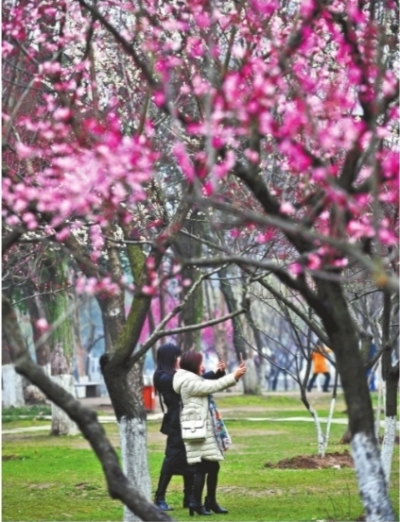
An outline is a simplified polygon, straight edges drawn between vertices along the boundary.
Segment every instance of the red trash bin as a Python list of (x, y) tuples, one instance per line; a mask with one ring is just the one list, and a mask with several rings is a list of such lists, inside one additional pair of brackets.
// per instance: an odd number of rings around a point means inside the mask
[(154, 412), (156, 407), (156, 403), (155, 392), (154, 386), (150, 385), (144, 385), (143, 388), (143, 401), (146, 412)]

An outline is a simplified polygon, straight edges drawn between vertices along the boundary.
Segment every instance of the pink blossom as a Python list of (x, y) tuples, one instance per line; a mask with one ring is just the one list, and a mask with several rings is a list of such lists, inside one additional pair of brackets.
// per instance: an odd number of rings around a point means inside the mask
[(386, 245), (391, 246), (398, 244), (398, 237), (390, 230), (385, 228), (381, 228), (378, 232), (378, 235), (381, 242)]
[(289, 272), (294, 276), (297, 276), (303, 273), (303, 266), (299, 263), (291, 263), (288, 267)]
[(160, 91), (157, 91), (154, 95), (154, 102), (156, 105), (160, 107), (161, 106), (165, 103), (166, 99), (164, 92)]
[(273, 239), (275, 234), (274, 230), (272, 229), (270, 229), (264, 233), (259, 234), (256, 238), (257, 243), (262, 244), (267, 242)]
[(67, 228), (65, 228), (56, 234), (56, 240), (60, 242), (63, 242), (70, 234), (70, 230)]
[(313, 168), (312, 175), (313, 179), (318, 182), (321, 181), (325, 180), (327, 176), (327, 172), (325, 168), (321, 167), (319, 167), (314, 169)]
[(36, 321), (35, 325), (38, 331), (39, 331), (42, 333), (44, 333), (50, 330), (51, 327), (50, 326), (45, 318), (41, 318)]
[(149, 296), (156, 296), (158, 293), (158, 289), (155, 287), (147, 285), (144, 285), (142, 288), (142, 293)]
[(258, 152), (255, 151), (250, 149), (246, 149), (244, 152), (244, 155), (248, 158), (251, 163), (257, 164), (259, 161), (259, 156)]
[(333, 264), (335, 267), (344, 268), (347, 266), (348, 266), (348, 259), (346, 258), (342, 258), (338, 259), (335, 259), (333, 263)]
[(283, 202), (280, 207), (280, 212), (283, 214), (288, 215), (292, 215), (295, 213), (295, 209), (291, 203), (286, 201), (287, 202)]
[(178, 162), (178, 164), (189, 181), (193, 181), (195, 174), (193, 166), (188, 156), (185, 148), (182, 143), (176, 143), (173, 148), (173, 152)]
[(56, 109), (54, 113), (53, 114), (54, 119), (57, 120), (65, 120), (69, 119), (72, 115), (72, 113), (71, 109), (65, 107), (61, 107), (57, 109)]
[(213, 182), (211, 181), (207, 181), (203, 186), (202, 193), (207, 197), (211, 196), (214, 192), (215, 190), (215, 186)]
[(26, 145), (20, 142), (16, 144), (16, 149), (20, 159), (27, 159), (36, 155), (36, 151), (31, 147)]
[(307, 265), (310, 270), (319, 270), (321, 267), (321, 258), (316, 254), (309, 254), (307, 257)]
[(300, 13), (302, 17), (306, 18), (310, 16), (314, 10), (316, 6), (314, 0), (302, 0), (301, 2), (300, 9)]

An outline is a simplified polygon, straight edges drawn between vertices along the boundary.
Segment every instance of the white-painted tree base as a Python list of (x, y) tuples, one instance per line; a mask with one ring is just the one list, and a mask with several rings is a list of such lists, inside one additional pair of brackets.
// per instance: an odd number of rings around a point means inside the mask
[[(76, 435), (79, 431), (77, 426), (61, 408), (52, 403), (52, 420), (51, 433), (54, 435)], [(62, 374), (60, 375), (56, 375), (51, 377), (55, 382), (69, 393), (75, 397), (75, 392), (73, 378), (72, 374)]]
[(15, 407), (22, 407), (25, 403), (24, 398), (22, 377), (16, 372), (13, 364), (2, 365), (2, 405), (4, 408)]
[[(147, 430), (145, 420), (136, 419), (128, 419), (123, 416), (119, 423), (120, 436), (121, 440), (121, 448), (123, 467), (124, 472), (134, 487), (141, 491), (147, 497), (150, 502), (151, 498), (151, 482), (149, 473), (147, 453)], [(124, 522), (138, 522), (142, 520), (125, 507), (123, 519)]]
[(318, 456), (320, 457), (324, 457), (325, 455), (326, 444), (325, 443), (325, 438), (321, 428), (321, 425), (318, 414), (315, 409), (311, 406), (310, 405), (309, 410), (309, 411), (313, 418), (317, 434)]
[(361, 496), (365, 510), (366, 522), (396, 522), (396, 516), (390, 503), (387, 491), (386, 482), (382, 466), (378, 448), (374, 441), (364, 433), (358, 433), (353, 436), (351, 443), (351, 448)]
[(385, 422), (385, 430), (381, 452), (381, 459), (387, 485), (389, 486), (390, 482), (391, 465), (392, 463), (396, 432), (396, 417), (386, 417)]

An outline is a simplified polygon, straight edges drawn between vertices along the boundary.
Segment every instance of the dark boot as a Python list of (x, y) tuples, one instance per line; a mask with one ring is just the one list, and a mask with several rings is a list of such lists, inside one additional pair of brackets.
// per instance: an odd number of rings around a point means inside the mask
[(212, 510), (215, 514), (227, 514), (228, 512), (226, 509), (221, 507), (216, 501), (216, 495), (218, 479), (219, 467), (218, 461), (209, 465), (209, 468), (207, 476), (207, 495), (205, 499), (205, 507), (208, 511)]
[(205, 482), (205, 473), (196, 473), (194, 477), (193, 496), (189, 503), (189, 512), (190, 516), (193, 516), (195, 512), (200, 515), (211, 515), (211, 513), (205, 509), (204, 505), (202, 505), (202, 494)]
[(171, 479), (172, 475), (165, 473), (161, 473), (159, 480), (154, 502), (156, 506), (160, 509), (164, 511), (171, 511), (174, 509), (168, 505), (165, 500), (165, 496), (167, 488)]
[(212, 511), (217, 514), (227, 514), (228, 512), (229, 511), (219, 505), (216, 501), (217, 500), (212, 501), (207, 496), (205, 499), (205, 509), (209, 511)]
[(193, 498), (194, 490), (193, 492), (194, 482), (194, 473), (189, 473), (191, 474), (183, 475), (184, 487), (183, 494), (184, 492), (183, 503), (183, 508), (189, 508), (190, 502), (194, 497)]

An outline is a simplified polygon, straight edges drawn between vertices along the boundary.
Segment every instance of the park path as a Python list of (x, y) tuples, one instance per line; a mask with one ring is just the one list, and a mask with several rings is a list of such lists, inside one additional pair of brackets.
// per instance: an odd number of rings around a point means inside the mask
[[(258, 412), (265, 410), (265, 407), (254, 406), (245, 408), (249, 415), (244, 417), (236, 417), (230, 414), (235, 410), (229, 409), (220, 409), (221, 413), (225, 414), (225, 418), (230, 421), (243, 420), (254, 422), (314, 422), (313, 417), (295, 416), (280, 418), (275, 418), (264, 416), (257, 416)], [(82, 405), (102, 413), (98, 417), (99, 422), (103, 424), (110, 423), (117, 423), (109, 397), (95, 397), (93, 398), (86, 398), (80, 399)], [(2, 435), (17, 433), (42, 431), (51, 429), (51, 424), (42, 424), (44, 425), (31, 427), (10, 429), (2, 429)], [(158, 400), (156, 402), (155, 411), (147, 414), (147, 421), (161, 421), (163, 414), (160, 408)], [(338, 424), (347, 425), (348, 421), (347, 417), (332, 419), (331, 423)], [(285, 392), (286, 396), (298, 397), (298, 390), (291, 392)], [(320, 417), (320, 423), (327, 423), (327, 417)], [(51, 421), (51, 416), (44, 416), (43, 419)], [(380, 426), (384, 427), (385, 421), (381, 419)], [(400, 422), (397, 422), (396, 427), (400, 431)], [(268, 395), (268, 392), (264, 392), (263, 395)], [(276, 393), (270, 392), (271, 395)], [(218, 397), (218, 393), (214, 396)]]

